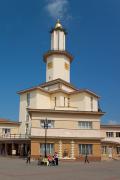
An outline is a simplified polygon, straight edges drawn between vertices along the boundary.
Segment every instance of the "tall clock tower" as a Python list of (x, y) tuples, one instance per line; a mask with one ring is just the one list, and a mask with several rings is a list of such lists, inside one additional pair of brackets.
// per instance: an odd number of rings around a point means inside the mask
[(57, 20), (55, 27), (50, 31), (51, 35), (51, 50), (50, 50), (44, 54), (44, 60), (46, 64), (46, 82), (54, 80), (59, 78), (64, 80), (68, 82), (70, 82), (70, 65), (73, 59), (72, 55), (66, 51), (66, 36), (67, 32), (66, 31), (61, 24), (59, 20)]

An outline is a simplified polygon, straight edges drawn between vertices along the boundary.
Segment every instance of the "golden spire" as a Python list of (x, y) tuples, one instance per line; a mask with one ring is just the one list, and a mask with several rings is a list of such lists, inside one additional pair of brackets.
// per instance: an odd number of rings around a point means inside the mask
[(62, 26), (59, 19), (58, 19), (55, 26), (55, 30), (57, 28), (62, 28)]

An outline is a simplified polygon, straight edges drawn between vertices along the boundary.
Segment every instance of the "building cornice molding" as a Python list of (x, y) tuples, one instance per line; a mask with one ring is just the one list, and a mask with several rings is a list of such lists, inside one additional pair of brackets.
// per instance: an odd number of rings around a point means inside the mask
[(43, 56), (43, 59), (46, 63), (47, 58), (52, 55), (57, 55), (55, 54), (59, 55), (63, 55), (68, 57), (71, 63), (73, 59), (73, 57), (70, 53), (66, 51), (56, 50), (50, 50), (46, 52)]
[(65, 110), (61, 110), (47, 109), (36, 109), (28, 108), (28, 111), (31, 115), (32, 112), (47, 113), (52, 113), (67, 114), (73, 114), (88, 115), (97, 115), (101, 116), (105, 114), (105, 112), (99, 112), (95, 111), (97, 112), (93, 111), (79, 111)]

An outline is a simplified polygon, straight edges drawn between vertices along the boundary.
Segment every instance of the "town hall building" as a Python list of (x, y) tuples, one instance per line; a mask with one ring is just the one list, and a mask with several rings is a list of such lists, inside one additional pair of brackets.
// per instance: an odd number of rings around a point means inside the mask
[[(42, 84), (23, 90), (19, 91), (20, 99), (19, 122), (17, 126), (19, 135), (26, 135), (27, 138), (20, 139), (22, 144), (23, 140), (27, 145), (27, 150), (29, 143), (29, 148), (31, 152), (31, 157), (37, 159), (40, 155), (45, 156), (45, 142), (46, 144), (46, 153), (51, 155), (58, 151), (59, 159), (76, 159), (83, 160), (85, 153), (89, 155), (90, 160), (98, 160), (110, 158), (115, 158), (119, 157), (120, 153), (120, 126), (114, 125), (101, 125), (101, 118), (105, 113), (100, 109), (99, 102), (100, 98), (97, 94), (93, 92), (88, 89), (79, 89), (72, 85), (70, 81), (70, 76), (71, 64), (74, 59), (72, 55), (66, 50), (66, 36), (67, 32), (63, 27), (59, 20), (55, 23), (55, 27), (51, 31), (51, 49), (43, 55), (43, 59), (46, 64), (46, 82)], [(47, 129), (45, 129), (45, 122), (47, 122)]]

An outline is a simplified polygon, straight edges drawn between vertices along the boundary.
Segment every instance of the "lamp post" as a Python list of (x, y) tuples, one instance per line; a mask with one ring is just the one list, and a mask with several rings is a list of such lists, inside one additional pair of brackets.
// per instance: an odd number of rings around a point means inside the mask
[(48, 122), (47, 117), (44, 121), (44, 125), (45, 133), (45, 153), (44, 151), (45, 155), (45, 159), (47, 156), (47, 147), (46, 149), (47, 141), (47, 132), (48, 126)]

